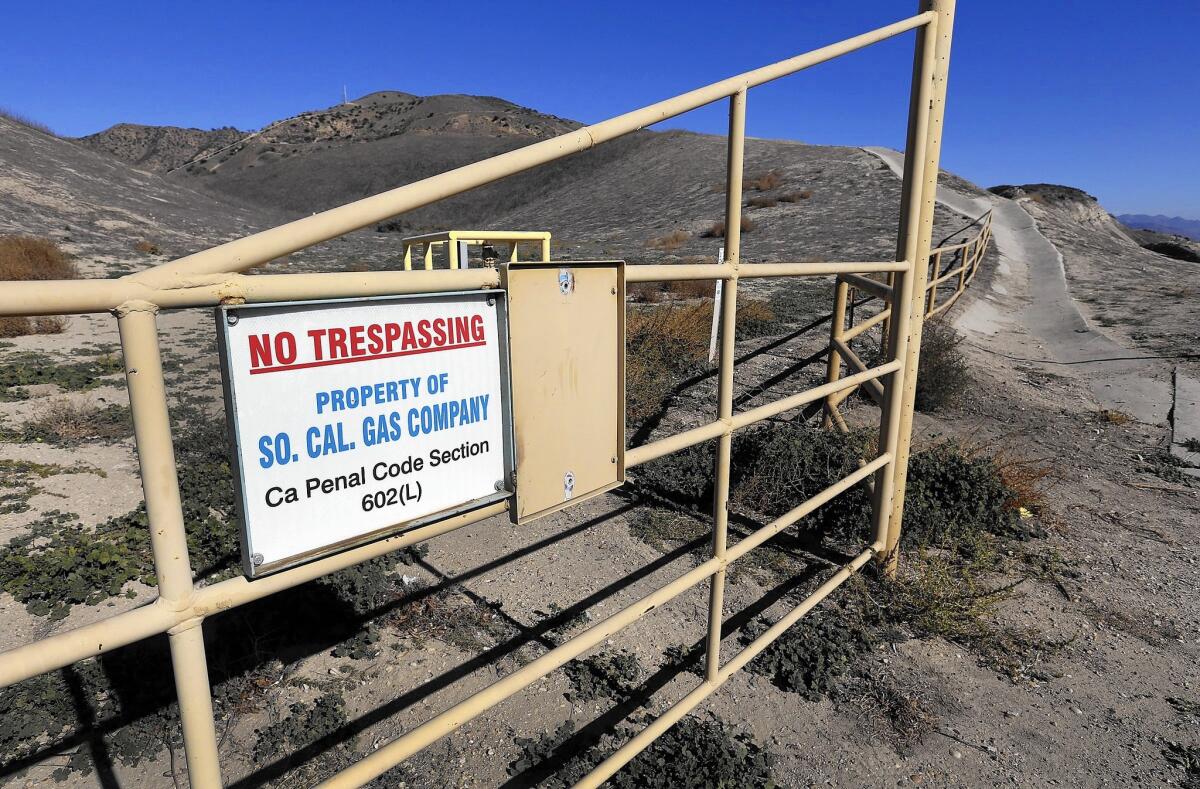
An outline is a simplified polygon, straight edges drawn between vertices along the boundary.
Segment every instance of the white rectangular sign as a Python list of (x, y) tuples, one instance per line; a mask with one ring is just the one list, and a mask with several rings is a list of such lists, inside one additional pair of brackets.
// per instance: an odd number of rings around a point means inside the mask
[(251, 578), (505, 497), (510, 461), (506, 342), (502, 292), (486, 292), (218, 308), (217, 315), (226, 397), (242, 515), (244, 570)]

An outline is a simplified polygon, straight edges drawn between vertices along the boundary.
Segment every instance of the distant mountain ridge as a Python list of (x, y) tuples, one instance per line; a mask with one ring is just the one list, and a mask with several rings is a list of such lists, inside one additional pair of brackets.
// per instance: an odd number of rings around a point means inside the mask
[(1188, 219), (1180, 217), (1168, 217), (1164, 215), (1122, 214), (1115, 217), (1128, 227), (1139, 229), (1151, 230), (1161, 233), (1183, 236), (1193, 240), (1200, 241), (1200, 220)]

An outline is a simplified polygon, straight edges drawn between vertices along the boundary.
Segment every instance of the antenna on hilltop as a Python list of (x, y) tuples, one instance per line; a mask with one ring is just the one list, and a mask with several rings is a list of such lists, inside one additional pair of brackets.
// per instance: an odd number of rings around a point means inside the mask
[(345, 84), (343, 87), (343, 104), (348, 104), (348, 101), (347, 88)]

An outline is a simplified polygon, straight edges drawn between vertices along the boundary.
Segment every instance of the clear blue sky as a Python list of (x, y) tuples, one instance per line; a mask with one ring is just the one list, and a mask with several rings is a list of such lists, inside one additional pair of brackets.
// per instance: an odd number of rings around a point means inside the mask
[[(917, 5), (910, 0), (865, 0), (861, 2), (661, 2), (533, 3), (454, 0), (443, 2), (83, 2), (6, 2), (5, 46), (0, 52), (0, 104), (72, 136), (94, 132), (118, 122), (254, 129), (272, 120), (339, 101), (343, 83), (353, 96), (388, 88), (417, 94), (471, 93), (497, 96), (589, 123), (909, 15)], [(1077, 186), (1097, 195), (1112, 212), (1162, 213), (1200, 218), (1200, 0), (1113, 3), (1102, 0), (959, 0), (943, 165), (983, 185), (1045, 181)], [(902, 145), (912, 34), (750, 93), (749, 130), (752, 135), (824, 143)], [(707, 109), (676, 119), (669, 126), (721, 133), (723, 112)]]

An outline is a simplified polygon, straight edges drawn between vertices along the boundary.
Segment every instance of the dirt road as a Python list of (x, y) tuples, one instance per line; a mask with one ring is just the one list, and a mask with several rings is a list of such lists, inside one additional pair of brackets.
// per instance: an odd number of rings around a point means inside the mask
[[(1119, 344), (1087, 322), (1069, 291), (1061, 252), (1040, 232), (1034, 219), (1015, 201), (994, 195), (972, 196), (940, 184), (937, 201), (962, 214), (976, 218), (990, 208), (993, 213), (993, 238), (1001, 259), (987, 291), (978, 289), (968, 307), (956, 313), (955, 324), (978, 339), (991, 338), (1014, 324), (1025, 327), (1037, 343), (1014, 354), (1022, 361), (1040, 362), (1049, 368), (1072, 367), (1072, 372), (1084, 378), (1098, 403), (1105, 408), (1120, 411), (1149, 424), (1165, 424), (1171, 401), (1170, 367), (1164, 362)], [(863, 149), (884, 161), (899, 177), (903, 170), (903, 154), (889, 148), (871, 147)], [(996, 303), (1011, 295), (1026, 296), (1012, 309), (1002, 309)]]

